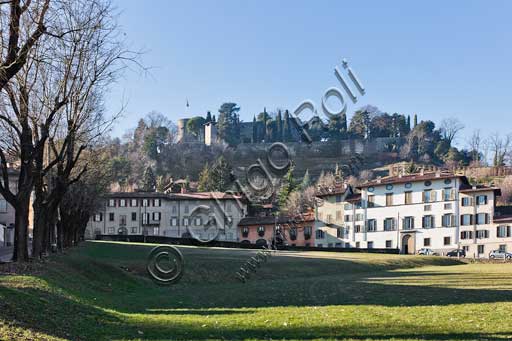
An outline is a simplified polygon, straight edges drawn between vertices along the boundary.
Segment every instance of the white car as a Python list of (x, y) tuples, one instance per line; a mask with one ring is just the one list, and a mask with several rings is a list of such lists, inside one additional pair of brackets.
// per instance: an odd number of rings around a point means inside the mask
[(489, 257), (491, 259), (505, 259), (509, 260), (512, 259), (512, 253), (500, 250), (494, 250), (490, 252)]
[(422, 255), (433, 256), (438, 254), (431, 249), (429, 248), (422, 248), (418, 251), (418, 255)]

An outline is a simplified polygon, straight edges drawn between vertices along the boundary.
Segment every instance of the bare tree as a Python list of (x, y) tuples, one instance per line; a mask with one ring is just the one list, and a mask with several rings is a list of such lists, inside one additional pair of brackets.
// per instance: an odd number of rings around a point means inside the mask
[(462, 122), (461, 122), (456, 118), (449, 118), (441, 121), (440, 126), (440, 130), (443, 137), (449, 144), (451, 146), (454, 141), (456, 140), (457, 136), (464, 128), (464, 126)]
[(492, 134), (488, 139), (489, 148), (493, 154), (493, 166), (501, 166), (505, 165), (506, 158), (509, 154), (512, 140), (512, 135), (501, 136), (497, 131), (496, 133)]
[(476, 129), (469, 138), (468, 141), (468, 148), (471, 154), (472, 159), (473, 161), (476, 165), (480, 165), (481, 158), (483, 153), (482, 154), (483, 143), (480, 130)]

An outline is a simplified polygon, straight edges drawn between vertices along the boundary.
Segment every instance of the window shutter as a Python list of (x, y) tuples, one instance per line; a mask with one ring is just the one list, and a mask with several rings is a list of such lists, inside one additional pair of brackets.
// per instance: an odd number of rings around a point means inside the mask
[(485, 216), (486, 224), (489, 224), (490, 222), (490, 217), (488, 213), (486, 213)]
[(422, 192), (422, 202), (425, 202), (425, 192)]
[(431, 194), (431, 201), (433, 202), (437, 201), (437, 195), (436, 197), (437, 192), (436, 191), (432, 191)]
[(456, 190), (452, 189), (450, 191), (450, 199), (453, 200), (455, 199), (455, 191)]
[(426, 216), (422, 217), (422, 226), (424, 229), (426, 225), (425, 224), (426, 217), (424, 217)]
[(510, 226), (507, 226), (506, 229), (506, 236), (509, 237), (511, 236), (511, 231)]
[(446, 191), (444, 188), (442, 191), (442, 195), (443, 201), (446, 196)]

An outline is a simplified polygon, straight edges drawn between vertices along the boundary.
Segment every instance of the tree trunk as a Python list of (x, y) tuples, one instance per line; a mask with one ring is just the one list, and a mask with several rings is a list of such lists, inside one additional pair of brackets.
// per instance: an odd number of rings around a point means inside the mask
[(14, 248), (13, 261), (21, 262), (25, 262), (29, 260), (28, 249), (28, 238), (29, 210), (30, 196), (20, 196), (18, 202), (18, 204), (15, 208), (15, 233)]

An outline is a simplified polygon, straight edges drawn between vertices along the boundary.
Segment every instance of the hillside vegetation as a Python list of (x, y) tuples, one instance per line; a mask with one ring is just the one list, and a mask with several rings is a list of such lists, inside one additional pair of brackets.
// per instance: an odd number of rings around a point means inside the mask
[(178, 284), (168, 287), (158, 286), (145, 275), (145, 262), (152, 245), (98, 242), (89, 242), (65, 255), (53, 257), (48, 264), (33, 266), (31, 272), (25, 275), (7, 274), (0, 277), (0, 339), (37, 340), (246, 340), (275, 339), (402, 340), (451, 340), (474, 339), (499, 340), (512, 336), (512, 324), (508, 316), (512, 306), (512, 264), (464, 264), (444, 258), (350, 253), (312, 252), (308, 253), (284, 252), (271, 258), (244, 284), (235, 279), (235, 271), (257, 251), (179, 247), (185, 258), (185, 274)]

